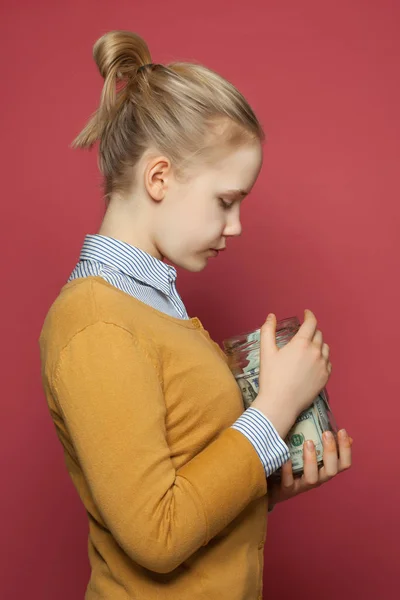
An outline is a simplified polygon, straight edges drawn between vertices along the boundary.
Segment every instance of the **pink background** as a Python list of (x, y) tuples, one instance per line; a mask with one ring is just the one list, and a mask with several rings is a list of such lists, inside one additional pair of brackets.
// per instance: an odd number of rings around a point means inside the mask
[(83, 598), (89, 571), (86, 549), (87, 519), (65, 470), (62, 454), (42, 393), (37, 339), (45, 314), (74, 267), (85, 234), (96, 232), (102, 212), (95, 153), (73, 152), (68, 146), (97, 105), (102, 83), (91, 57), (92, 44), (107, 29), (135, 29), (148, 41), (155, 62), (180, 59), (201, 61), (237, 84), (258, 113), (268, 134), (263, 171), (251, 197), (243, 205), (244, 234), (202, 274), (180, 273), (180, 289), (192, 316), (197, 315), (217, 340), (258, 326), (270, 310), (282, 318), (314, 309), (332, 353), (333, 374), (328, 386), (336, 419), (354, 436), (354, 468), (324, 487), (277, 507), (270, 519), (265, 571), (265, 597), (283, 600), (398, 599), (396, 584), (399, 562), (399, 421), (398, 374), (399, 292), (400, 160), (399, 2), (389, 0), (213, 1), (130, 2), (105, 0), (20, 2), (1, 5), (1, 163), (3, 167), (1, 215), (2, 245), (2, 372), (0, 457), (2, 477), (1, 505), (0, 598), (18, 600), (67, 600)]

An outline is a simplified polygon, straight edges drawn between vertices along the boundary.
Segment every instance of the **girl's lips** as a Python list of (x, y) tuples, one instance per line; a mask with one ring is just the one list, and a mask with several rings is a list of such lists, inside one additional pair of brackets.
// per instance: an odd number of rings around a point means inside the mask
[(212, 256), (217, 257), (219, 253), (225, 250), (226, 248), (227, 247), (223, 247), (221, 248), (211, 248), (207, 251), (213, 254), (212, 255)]

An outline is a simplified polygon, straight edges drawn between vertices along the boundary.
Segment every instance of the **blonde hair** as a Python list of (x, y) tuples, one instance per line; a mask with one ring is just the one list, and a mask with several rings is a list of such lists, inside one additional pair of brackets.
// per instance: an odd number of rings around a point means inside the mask
[(152, 64), (150, 52), (146, 43), (139, 35), (126, 31), (110, 31), (97, 40), (93, 48), (93, 56), (104, 82), (100, 104), (82, 131), (71, 144), (73, 148), (90, 148), (99, 140), (99, 167), (104, 179), (103, 184), (106, 199), (115, 191), (126, 191), (131, 187), (134, 167), (146, 150), (153, 147), (165, 154), (177, 170), (190, 163), (190, 159), (216, 147), (220, 142), (236, 144), (264, 138), (262, 127), (248, 103), (239, 91), (225, 79), (206, 67), (196, 64), (175, 62), (168, 65)]

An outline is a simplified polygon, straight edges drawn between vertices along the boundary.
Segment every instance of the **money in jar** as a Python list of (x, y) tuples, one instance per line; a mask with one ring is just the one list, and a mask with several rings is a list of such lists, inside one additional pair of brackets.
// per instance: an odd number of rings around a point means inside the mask
[[(310, 407), (305, 410), (299, 415), (285, 440), (290, 452), (293, 472), (297, 477), (303, 473), (303, 445), (306, 440), (312, 440), (315, 445), (318, 465), (323, 466), (323, 450), (322, 435), (324, 431), (331, 431), (336, 438), (338, 429), (329, 404), (329, 396), (325, 387), (314, 400)], [(230, 368), (240, 388), (245, 409), (249, 407), (257, 396), (259, 389), (260, 328), (252, 332), (235, 336), (224, 341), (223, 345), (229, 361)], [(276, 332), (276, 345), (281, 348), (290, 341), (300, 328), (300, 322), (297, 316), (277, 321)], [(279, 477), (280, 470), (274, 474)]]

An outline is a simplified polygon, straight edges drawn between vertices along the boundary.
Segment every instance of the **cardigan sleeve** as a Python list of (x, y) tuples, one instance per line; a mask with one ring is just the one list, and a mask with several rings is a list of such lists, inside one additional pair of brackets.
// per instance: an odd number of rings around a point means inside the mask
[(70, 436), (76, 456), (95, 504), (107, 528), (131, 559), (146, 568), (159, 573), (170, 572), (223, 529), (252, 501), (266, 494), (266, 477), (260, 460), (252, 445), (243, 434), (232, 428), (223, 431), (217, 439), (177, 471), (171, 461), (165, 426), (166, 410), (161, 382), (154, 362), (131, 333), (113, 323), (97, 322), (77, 333), (62, 350), (50, 384), (61, 416)]

